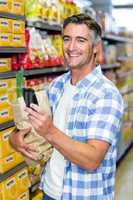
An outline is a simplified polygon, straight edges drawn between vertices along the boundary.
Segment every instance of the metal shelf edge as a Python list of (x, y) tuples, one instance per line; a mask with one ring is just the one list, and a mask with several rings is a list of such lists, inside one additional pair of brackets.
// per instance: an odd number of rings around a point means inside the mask
[(25, 20), (25, 16), (21, 15), (14, 14), (8, 13), (4, 12), (6, 13), (3, 12), (0, 12), (0, 17), (13, 19), (22, 20), (24, 21)]
[(122, 42), (133, 43), (133, 39), (132, 38), (128, 38), (123, 36), (118, 36), (111, 34), (106, 34), (105, 32), (105, 36), (104, 34), (103, 39), (110, 40), (117, 42)]
[(25, 53), (26, 51), (26, 47), (0, 47), (0, 53)]
[(48, 24), (47, 22), (39, 21), (26, 21), (26, 25), (30, 27), (33, 27), (46, 30), (51, 31), (57, 31), (61, 32), (61, 25), (53, 24)]
[(8, 71), (10, 72), (6, 72), (0, 73), (0, 79), (9, 78), (17, 77), (16, 76), (16, 72), (18, 71)]
[(35, 69), (31, 69), (27, 70), (24, 71), (24, 76), (38, 75), (42, 75), (40, 74), (45, 75), (50, 73), (54, 73), (67, 72), (68, 70), (68, 69), (64, 67), (50, 67), (52, 68), (48, 67), (50, 68)]
[(102, 66), (102, 70), (116, 69), (120, 67), (120, 63), (115, 63), (113, 64), (103, 64)]
[(15, 126), (15, 125), (14, 121), (9, 121), (11, 122), (8, 122), (0, 124), (0, 131), (11, 127), (14, 126)]
[(0, 182), (4, 181), (6, 179), (14, 174), (18, 171), (22, 169), (28, 165), (24, 162), (23, 162), (19, 164), (18, 165), (7, 172), (3, 174), (0, 174)]

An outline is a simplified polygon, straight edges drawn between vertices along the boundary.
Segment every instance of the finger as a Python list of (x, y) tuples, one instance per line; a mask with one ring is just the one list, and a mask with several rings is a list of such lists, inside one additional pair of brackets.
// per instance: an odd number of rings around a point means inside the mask
[(41, 114), (43, 114), (44, 113), (38, 105), (31, 103), (30, 106), (33, 110)]
[[(20, 132), (21, 136), (25, 136), (30, 133), (31, 129), (31, 127), (28, 128), (19, 130), (21, 131)], [(19, 134), (19, 133), (18, 132), (18, 134)]]
[(31, 108), (27, 107), (26, 106), (25, 110), (28, 114), (33, 116), (37, 118), (40, 118), (38, 117), (42, 116), (42, 114), (38, 112)]
[(36, 152), (38, 152), (37, 147), (36, 145), (32, 144), (28, 144), (27, 146), (27, 143), (24, 147), (27, 151)]
[(31, 159), (36, 160), (38, 159), (38, 154), (36, 153), (31, 152), (33, 151), (28, 151), (23, 148), (20, 148), (19, 151), (21, 154)]
[(29, 115), (28, 118), (29, 116), (29, 121), (35, 130), (37, 130), (40, 126), (41, 128), (42, 124), (41, 119), (38, 119), (33, 116)]

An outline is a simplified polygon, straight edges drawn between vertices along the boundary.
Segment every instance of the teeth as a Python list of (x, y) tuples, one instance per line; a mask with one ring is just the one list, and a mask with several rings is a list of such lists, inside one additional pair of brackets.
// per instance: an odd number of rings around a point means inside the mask
[(72, 57), (77, 57), (79, 55), (68, 55)]

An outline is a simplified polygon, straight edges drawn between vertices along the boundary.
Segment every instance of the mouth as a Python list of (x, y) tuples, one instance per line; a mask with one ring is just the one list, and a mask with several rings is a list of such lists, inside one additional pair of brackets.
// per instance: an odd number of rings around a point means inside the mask
[(69, 53), (67, 53), (68, 57), (71, 58), (75, 58), (79, 57), (79, 54)]

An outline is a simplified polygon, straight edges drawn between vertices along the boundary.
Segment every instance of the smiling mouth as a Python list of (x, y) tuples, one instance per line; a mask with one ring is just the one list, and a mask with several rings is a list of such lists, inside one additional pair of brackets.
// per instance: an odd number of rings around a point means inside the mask
[(76, 54), (68, 53), (68, 57), (71, 57), (69, 58), (74, 57), (79, 57), (79, 54)]

